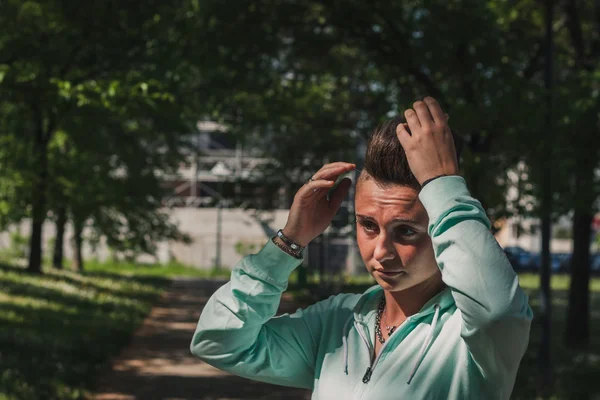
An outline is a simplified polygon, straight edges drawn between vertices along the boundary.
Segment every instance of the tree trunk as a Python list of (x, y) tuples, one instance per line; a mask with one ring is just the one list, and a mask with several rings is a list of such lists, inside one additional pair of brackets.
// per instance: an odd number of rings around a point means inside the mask
[(542, 238), (541, 249), (540, 284), (540, 311), (538, 317), (542, 331), (538, 356), (538, 364), (540, 372), (540, 379), (538, 382), (538, 395), (542, 398), (548, 398), (553, 391), (553, 371), (551, 350), (552, 324), (552, 300), (551, 279), (550, 256), (551, 224), (551, 216), (550, 212), (551, 202), (551, 194), (548, 182), (546, 182), (542, 199), (543, 207), (541, 221), (541, 234)]
[(82, 237), (83, 227), (83, 222), (77, 218), (73, 218), (74, 233), (73, 235), (74, 257), (74, 267), (76, 271), (81, 272), (83, 271), (83, 264), (82, 249), (83, 241)]
[(35, 273), (41, 273), (42, 261), (42, 228), (46, 214), (46, 195), (48, 180), (48, 143), (47, 136), (44, 132), (43, 122), (40, 114), (36, 131), (34, 145), (33, 149), (34, 155), (37, 159), (35, 164), (37, 175), (33, 184), (32, 203), (32, 213), (31, 232), (29, 252), (28, 272)]
[(43, 200), (39, 200), (34, 203), (32, 211), (32, 215), (31, 232), (29, 250), (29, 259), (27, 271), (33, 273), (41, 273), (42, 247), (42, 228), (44, 220), (42, 212), (43, 212)]
[(53, 261), (53, 267), (57, 269), (63, 269), (63, 257), (65, 227), (67, 221), (66, 210), (64, 206), (57, 209), (56, 234), (54, 246)]
[(589, 292), (590, 270), (590, 251), (591, 225), (594, 215), (590, 212), (580, 211), (576, 210), (574, 215), (573, 224), (573, 232), (574, 244), (573, 253), (571, 261), (571, 278), (565, 336), (565, 341), (567, 346), (574, 349), (585, 349), (589, 344)]
[(554, 0), (545, 0), (545, 60), (544, 77), (546, 93), (545, 127), (546, 138), (542, 146), (541, 171), (542, 175), (541, 184), (541, 233), (542, 237), (541, 250), (540, 285), (540, 305), (539, 320), (542, 331), (538, 356), (539, 377), (538, 384), (538, 396), (548, 399), (553, 391), (554, 380), (551, 351), (552, 323), (552, 302), (550, 256), (551, 224), (553, 192), (552, 183), (552, 155), (554, 151), (553, 114), (553, 42)]
[(589, 344), (589, 320), (590, 316), (589, 297), (591, 225), (593, 220), (593, 205), (596, 199), (596, 193), (593, 189), (594, 181), (594, 171), (597, 161), (592, 147), (579, 149), (576, 168), (574, 204), (573, 231), (573, 252), (571, 260), (571, 279), (567, 312), (567, 321), (565, 333), (565, 342), (568, 347), (578, 349), (586, 348)]

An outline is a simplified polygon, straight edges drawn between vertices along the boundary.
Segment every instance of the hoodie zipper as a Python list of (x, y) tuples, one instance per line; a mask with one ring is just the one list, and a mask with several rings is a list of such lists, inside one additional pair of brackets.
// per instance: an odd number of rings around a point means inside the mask
[[(381, 348), (377, 356), (373, 362), (368, 366), (362, 379), (363, 383), (367, 384), (370, 380), (375, 367), (377, 364), (384, 350), (390, 342), (392, 337), (400, 331), (400, 329), (398, 329), (390, 336), (388, 338)], [(370, 358), (371, 359), (373, 358), (374, 348), (370, 344), (364, 334), (363, 329), (357, 329), (361, 337), (365, 343), (368, 349)], [(409, 317), (402, 325), (410, 321), (410, 317)]]

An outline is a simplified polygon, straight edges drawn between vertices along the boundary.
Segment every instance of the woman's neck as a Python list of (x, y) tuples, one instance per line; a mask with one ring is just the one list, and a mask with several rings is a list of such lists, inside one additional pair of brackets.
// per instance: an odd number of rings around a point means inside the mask
[(396, 326), (402, 323), (408, 317), (419, 312), (424, 305), (433, 297), (442, 290), (445, 286), (441, 278), (441, 274), (436, 274), (434, 277), (417, 285), (407, 289), (399, 291), (385, 291), (384, 294), (386, 299), (385, 320), (387, 324)]

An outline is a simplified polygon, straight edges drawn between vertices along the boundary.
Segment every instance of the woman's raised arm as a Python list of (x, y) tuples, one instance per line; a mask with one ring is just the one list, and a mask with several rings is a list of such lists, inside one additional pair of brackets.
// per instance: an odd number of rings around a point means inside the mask
[[(312, 388), (314, 377), (315, 360), (322, 322), (329, 318), (327, 314), (338, 307), (335, 302), (341, 300), (332, 298), (295, 313), (274, 318), (279, 305), (282, 292), (286, 290), (290, 273), (302, 263), (302, 258), (293, 254), (284, 241), (276, 238), (268, 242), (258, 254), (245, 257), (232, 271), (231, 280), (212, 295), (203, 310), (190, 347), (193, 354), (210, 364), (226, 371), (251, 379), (289, 386)], [(355, 168), (354, 164), (342, 163), (327, 164), (313, 176), (296, 194), (284, 232), (287, 238), (304, 247), (327, 228), (348, 192), (350, 181), (343, 182), (328, 200), (327, 192), (333, 185), (337, 177)]]

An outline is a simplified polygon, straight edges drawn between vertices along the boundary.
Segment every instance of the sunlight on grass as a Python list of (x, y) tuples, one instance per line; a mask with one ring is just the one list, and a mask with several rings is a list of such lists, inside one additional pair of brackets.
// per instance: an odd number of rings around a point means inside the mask
[[(538, 289), (540, 282), (540, 278), (538, 274), (530, 273), (520, 273), (519, 276), (519, 281), (521, 286), (525, 289)], [(570, 280), (570, 276), (562, 274), (560, 275), (552, 275), (551, 280), (551, 286), (553, 290), (569, 290)], [(591, 277), (590, 284), (590, 292), (600, 292), (600, 277)]]
[(103, 274), (113, 274), (130, 277), (134, 276), (139, 277), (145, 276), (150, 277), (157, 277), (170, 278), (178, 276), (197, 277), (204, 277), (208, 278), (217, 277), (230, 277), (230, 270), (222, 268), (213, 268), (209, 269), (195, 268), (176, 263), (162, 264), (138, 264), (123, 262), (108, 263), (88, 262), (85, 267), (86, 273), (92, 273), (99, 272)]
[(98, 373), (119, 350), (128, 343), (132, 333), (142, 321), (169, 282), (164, 271), (160, 271), (159, 276), (126, 276), (114, 273), (114, 266), (108, 266), (109, 272), (104, 272), (99, 265), (94, 271), (81, 274), (70, 271), (45, 270), (45, 275), (29, 275), (21, 267), (7, 267), (0, 269), (0, 323), (4, 327), (0, 332), (0, 399), (20, 400), (57, 399), (81, 399), (92, 386)]

